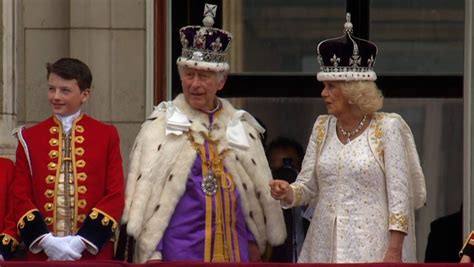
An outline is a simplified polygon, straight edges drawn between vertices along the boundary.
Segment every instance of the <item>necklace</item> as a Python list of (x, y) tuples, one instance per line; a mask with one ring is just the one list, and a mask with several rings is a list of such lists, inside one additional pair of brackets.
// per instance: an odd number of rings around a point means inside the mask
[(350, 131), (347, 131), (342, 128), (342, 125), (339, 125), (339, 129), (342, 134), (346, 139), (347, 137), (347, 143), (350, 142), (351, 138), (357, 135), (361, 130), (365, 124), (365, 123), (367, 119), (367, 115), (364, 115), (362, 119), (354, 130)]
[(221, 101), (220, 103), (219, 99), (216, 98), (216, 106), (215, 108), (211, 110), (206, 111), (204, 112), (208, 114), (212, 114), (214, 113), (221, 108)]

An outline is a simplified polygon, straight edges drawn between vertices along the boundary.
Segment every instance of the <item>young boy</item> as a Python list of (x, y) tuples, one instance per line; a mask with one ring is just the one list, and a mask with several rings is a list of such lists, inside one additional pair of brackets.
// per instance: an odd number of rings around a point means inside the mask
[(15, 211), (8, 216), (15, 225), (8, 225), (3, 234), (2, 251), (3, 256), (9, 255), (13, 244), (21, 238), (29, 251), (28, 260), (47, 260), (113, 259), (113, 242), (110, 242), (113, 232), (117, 229), (124, 203), (124, 181), (118, 134), (116, 128), (98, 121), (82, 113), (81, 106), (90, 98), (92, 77), (89, 67), (79, 60), (71, 58), (62, 58), (52, 64), (47, 64), (48, 92), (48, 99), (54, 115), (30, 128), (22, 129), (18, 132), (19, 145), (17, 149), (15, 170), (12, 196), (15, 204)]

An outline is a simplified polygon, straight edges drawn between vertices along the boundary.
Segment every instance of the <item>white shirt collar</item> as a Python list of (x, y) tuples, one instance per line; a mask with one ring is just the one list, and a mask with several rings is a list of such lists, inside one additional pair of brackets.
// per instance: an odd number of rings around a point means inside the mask
[(72, 125), (75, 119), (76, 119), (80, 116), (81, 112), (80, 108), (78, 111), (70, 115), (66, 116), (61, 116), (57, 114), (55, 114), (56, 118), (58, 118), (61, 122), (65, 133), (69, 134), (70, 131), (72, 127)]

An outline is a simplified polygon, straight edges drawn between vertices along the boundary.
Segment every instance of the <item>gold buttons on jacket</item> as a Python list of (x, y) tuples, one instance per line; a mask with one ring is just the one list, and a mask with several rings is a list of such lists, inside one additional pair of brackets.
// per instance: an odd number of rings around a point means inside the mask
[(51, 134), (55, 134), (59, 132), (59, 128), (55, 126), (54, 126), (49, 129), (49, 130)]
[(48, 170), (56, 170), (57, 166), (58, 165), (54, 162), (50, 162), (48, 165)]
[(94, 211), (91, 212), (89, 216), (92, 220), (93, 220), (97, 219), (98, 215), (98, 212), (94, 210)]
[(87, 174), (83, 172), (82, 173), (78, 173), (77, 175), (77, 179), (81, 181), (85, 181), (87, 178)]
[(55, 182), (55, 176), (51, 175), (48, 175), (45, 179), (47, 184), (50, 184)]
[(26, 215), (27, 221), (33, 221), (35, 219), (35, 215), (32, 213), (28, 213), (30, 214)]
[(49, 140), (49, 144), (52, 146), (58, 146), (58, 139), (52, 138)]
[(85, 186), (79, 186), (77, 189), (78, 193), (85, 194), (87, 191), (87, 187)]
[(78, 207), (82, 208), (86, 207), (87, 203), (88, 202), (84, 199), (82, 199), (78, 201)]
[(58, 151), (54, 150), (51, 150), (49, 153), (50, 158), (53, 159), (57, 158), (59, 154), (58, 155)]
[(77, 218), (78, 221), (81, 222), (81, 223), (85, 221), (86, 217), (86, 215), (84, 214), (79, 214)]
[(85, 140), (83, 136), (76, 136), (74, 142), (75, 140), (75, 142), (80, 144), (84, 142), (84, 140)]
[(47, 225), (51, 225), (53, 222), (53, 218), (51, 217), (46, 217), (44, 220)]
[(5, 246), (7, 246), (10, 242), (11, 241), (10, 237), (9, 237), (5, 235), (2, 240), (2, 244)]
[(87, 163), (83, 160), (78, 160), (76, 163), (77, 167), (80, 167), (81, 168), (85, 166), (86, 164)]
[(53, 203), (46, 203), (44, 206), (44, 207), (46, 211), (50, 211), (53, 210)]
[(52, 198), (54, 195), (54, 191), (50, 189), (47, 189), (44, 194), (47, 198)]
[(79, 133), (83, 133), (85, 131), (84, 127), (80, 125), (76, 125), (75, 130), (76, 131)]
[(83, 149), (85, 148), (79, 147), (81, 148), (76, 148), (75, 153), (77, 156), (81, 156), (84, 155), (85, 150)]
[(108, 217), (104, 217), (101, 221), (101, 223), (103, 226), (107, 226), (109, 223), (110, 219)]

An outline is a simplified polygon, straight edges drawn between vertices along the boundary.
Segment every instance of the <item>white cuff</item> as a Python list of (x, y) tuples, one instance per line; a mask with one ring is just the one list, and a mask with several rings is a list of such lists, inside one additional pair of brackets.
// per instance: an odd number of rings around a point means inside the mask
[(86, 245), (86, 250), (93, 255), (97, 255), (99, 251), (97, 247), (94, 244), (83, 237), (79, 235), (78, 235), (81, 239)]
[(43, 250), (43, 249), (39, 244), (40, 242), (45, 236), (50, 235), (52, 234), (50, 233), (46, 233), (48, 234), (44, 234), (35, 239), (30, 245), (28, 249), (34, 254), (37, 254)]

